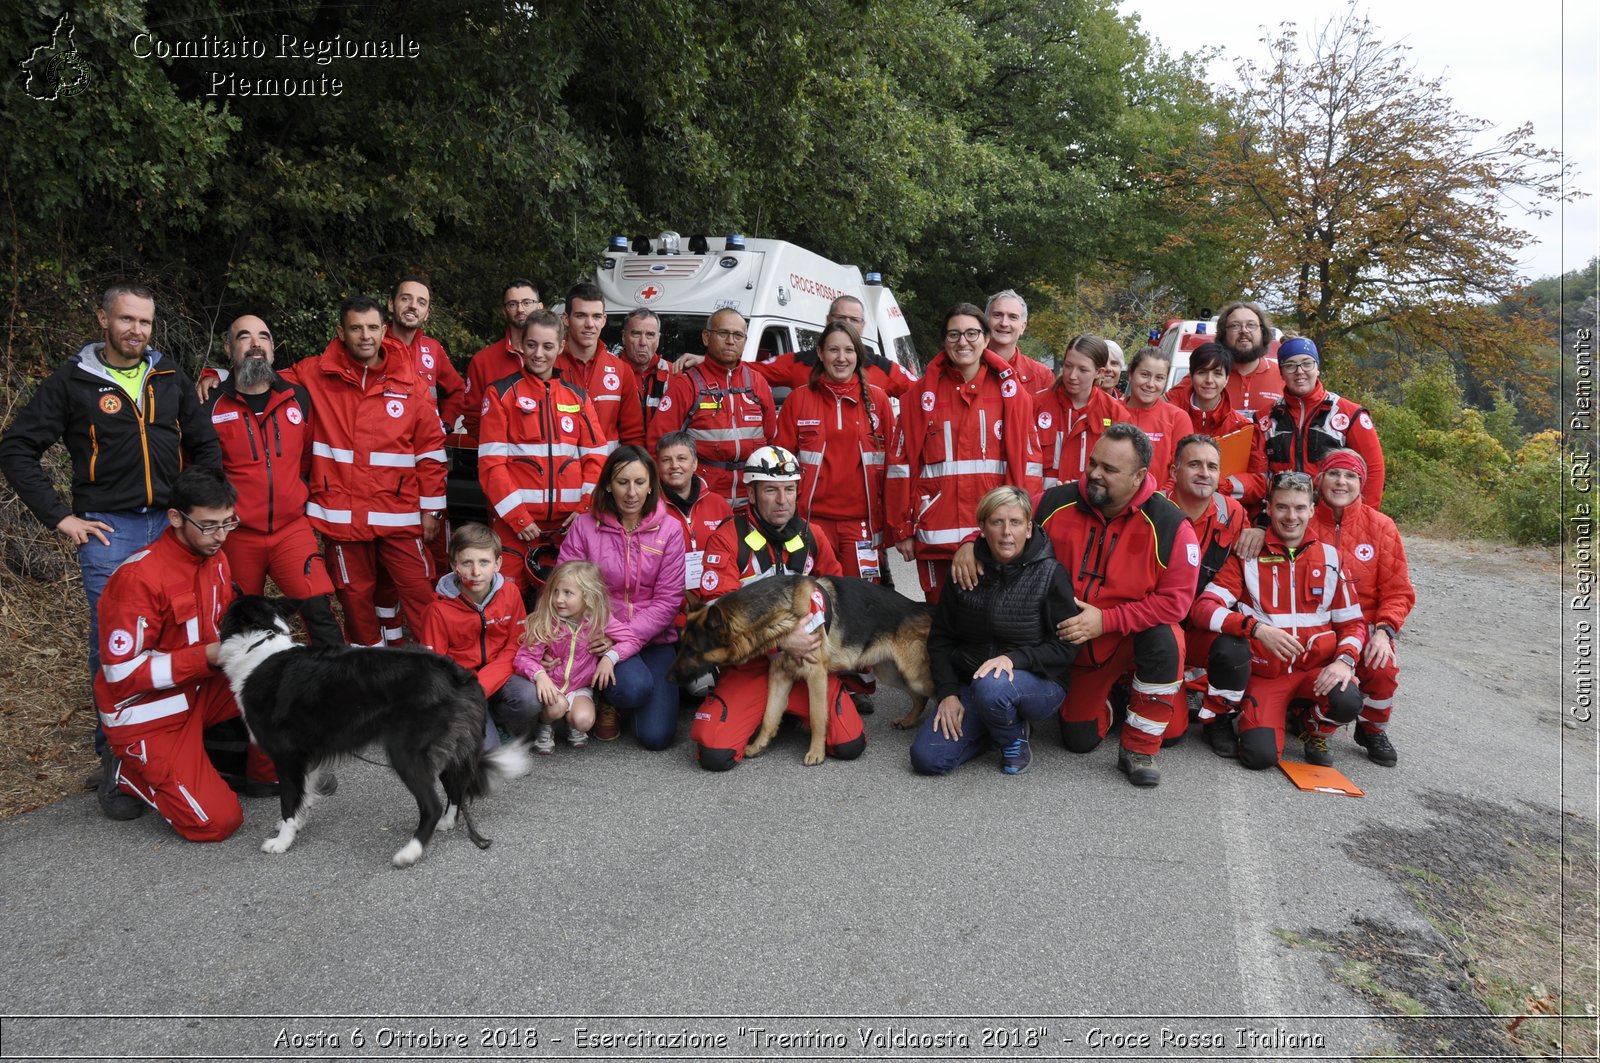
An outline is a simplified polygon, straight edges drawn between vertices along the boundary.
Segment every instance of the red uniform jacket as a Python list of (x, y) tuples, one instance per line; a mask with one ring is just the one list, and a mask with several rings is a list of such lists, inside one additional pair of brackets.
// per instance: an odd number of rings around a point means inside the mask
[[(1237, 369), (1229, 374), (1225, 384), (1224, 395), (1231, 408), (1253, 421), (1285, 396), (1282, 377), (1275, 353), (1261, 357), (1253, 372), (1243, 375)], [(1167, 399), (1182, 408), (1188, 409), (1192, 386), (1190, 380), (1186, 377), (1168, 392)]]
[(1025, 355), (1018, 349), (1007, 362), (1016, 374), (1020, 386), (1031, 395), (1037, 396), (1052, 389), (1056, 385), (1057, 373), (1049, 366)]
[(696, 476), (691, 487), (690, 496), (682, 506), (670, 492), (663, 489), (660, 496), (668, 511), (684, 527), (686, 552), (703, 551), (716, 528), (733, 515), (726, 499), (708, 490), (704, 480)]
[(770, 387), (749, 362), (725, 368), (708, 361), (673, 377), (648, 430), (648, 445), (652, 451), (660, 438), (671, 431), (686, 430), (694, 440), (701, 473), (710, 489), (725, 498), (734, 511), (746, 506), (742, 473), (743, 461), (772, 438), (775, 429), (776, 413)]
[(1038, 439), (1043, 456), (1043, 487), (1048, 488), (1059, 484), (1078, 482), (1087, 467), (1088, 457), (1104, 430), (1112, 424), (1125, 419), (1125, 406), (1114, 395), (1099, 388), (1091, 388), (1090, 397), (1082, 409), (1073, 408), (1064, 388), (1058, 383), (1047, 391), (1035, 396)]
[(420, 639), (422, 645), (453, 660), (476, 675), (487, 697), (497, 694), (512, 674), (512, 664), (522, 637), (526, 615), (518, 586), (497, 573), (484, 603), (478, 606), (461, 593), (455, 574), (451, 572), (442, 576), (437, 585), (438, 595), (425, 614)]
[[(818, 353), (814, 349), (797, 352), (789, 352), (767, 361), (753, 363), (753, 367), (773, 386), (798, 390), (809, 385), (811, 371), (818, 361)], [(866, 369), (869, 384), (883, 389), (887, 395), (898, 399), (915, 387), (917, 379), (895, 362), (879, 354), (869, 359)]]
[(492, 386), (480, 426), (478, 471), (489, 510), (519, 533), (533, 523), (547, 531), (571, 513), (582, 511), (597, 483), (609, 447), (600, 430), (598, 413), (582, 392), (568, 385), (558, 373), (546, 382), (524, 370)]
[(1077, 600), (1101, 609), (1105, 634), (1083, 646), (1077, 660), (1087, 666), (1107, 662), (1122, 637), (1164, 624), (1182, 625), (1194, 600), (1200, 557), (1193, 527), (1179, 508), (1156, 490), (1154, 478), (1147, 472), (1144, 483), (1121, 512), (1109, 520), (1084, 497), (1085, 480), (1046, 490), (1035, 507), (1035, 522), (1049, 536), (1058, 560), (1070, 575)]
[(1225, 562), (1240, 532), (1250, 524), (1241, 504), (1217, 490), (1199, 517), (1190, 519), (1200, 550), (1200, 568), (1197, 583), (1197, 594), (1203, 591)]
[(1175, 397), (1179, 389), (1175, 388), (1168, 394), (1168, 402), (1184, 410), (1188, 415), (1192, 432), (1206, 434), (1219, 439), (1224, 436), (1251, 426), (1254, 422), (1249, 418), (1233, 409), (1225, 391), (1214, 410), (1209, 411), (1201, 410), (1194, 403), (1192, 391), (1188, 391), (1181, 399)]
[[(418, 376), (429, 393), (440, 416), (445, 435), (452, 434), (458, 418), (464, 416), (465, 408), (464, 381), (450, 360), (442, 342), (419, 331), (408, 346)], [(385, 336), (392, 336), (391, 326), (385, 325)]]
[(779, 572), (825, 576), (842, 576), (842, 570), (826, 538), (814, 536), (798, 517), (792, 522), (788, 538), (773, 542), (741, 514), (726, 521), (712, 535), (707, 544), (699, 595), (702, 601), (709, 602), (738, 589), (746, 583)]
[(798, 494), (800, 515), (808, 519), (864, 521), (874, 535), (885, 529), (884, 490), (887, 440), (893, 437), (894, 414), (886, 392), (868, 384), (871, 412), (863, 408), (860, 382), (852, 377), (843, 387), (822, 381), (791, 392), (779, 414), (775, 442), (796, 454), (803, 472)]
[(600, 344), (593, 358), (587, 362), (579, 361), (565, 346), (556, 359), (555, 366), (563, 380), (582, 391), (593, 405), (599, 420), (602, 437), (608, 442), (607, 454), (620, 443), (643, 446), (646, 440), (645, 419), (637, 400), (639, 386), (632, 367)]
[(311, 462), (313, 408), (306, 388), (280, 378), (272, 382), (265, 411), (258, 417), (238, 394), (232, 377), (213, 392), (207, 404), (210, 419), (221, 444), (225, 474), (238, 492), (236, 513), (245, 529), (267, 535), (304, 516), (309, 495), (306, 484)]
[(1191, 432), (1192, 426), (1189, 417), (1182, 409), (1164, 400), (1159, 400), (1150, 407), (1137, 409), (1130, 404), (1125, 404), (1120, 419), (1139, 427), (1151, 441), (1153, 454), (1148, 470), (1156, 477), (1158, 490), (1170, 491), (1172, 487), (1172, 465), (1178, 440)]
[(1385, 624), (1398, 633), (1415, 604), (1415, 590), (1409, 578), (1408, 564), (1400, 534), (1391, 518), (1358, 499), (1345, 507), (1343, 514), (1336, 518), (1326, 505), (1319, 503), (1312, 514), (1311, 531), (1319, 540), (1331, 544), (1340, 551), (1344, 562), (1343, 577), (1352, 588), (1367, 622), (1372, 625)]
[(470, 360), (463, 397), (464, 405), (464, 425), (466, 434), (474, 445), (478, 435), (479, 425), (489, 390), (494, 383), (519, 372), (523, 365), (520, 353), (508, 329), (504, 338), (476, 352)]
[(672, 376), (670, 364), (664, 360), (658, 358), (654, 366), (642, 372), (635, 368), (635, 380), (639, 405), (646, 429), (653, 418), (665, 393)]
[(1244, 476), (1228, 478), (1228, 491), (1251, 509), (1264, 498), (1270, 474), (1282, 471), (1303, 471), (1315, 477), (1320, 471), (1323, 458), (1334, 449), (1350, 448), (1364, 459), (1368, 472), (1361, 498), (1371, 507), (1380, 508), (1385, 477), (1383, 449), (1370, 414), (1355, 402), (1325, 390), (1320, 380), (1305, 398), (1289, 396), (1259, 418), (1250, 468)]
[(131, 555), (112, 573), (99, 602), (100, 671), (94, 677), (94, 701), (109, 740), (119, 745), (135, 742), (141, 736), (178, 729), (193, 706), (201, 683), (222, 675), (206, 662), (206, 645), (218, 641), (217, 628), (234, 592), (226, 557), (221, 551), (206, 559), (189, 551), (170, 528), (146, 548)]
[(949, 557), (975, 529), (976, 505), (989, 490), (1008, 482), (1033, 495), (1041, 489), (1042, 463), (1036, 439), (1032, 396), (1020, 385), (1012, 368), (986, 349), (976, 375), (967, 382), (942, 352), (934, 358), (915, 392), (903, 403), (885, 491), (890, 541), (896, 544), (915, 535), (918, 558)]
[(1260, 557), (1244, 560), (1231, 555), (1219, 573), (1194, 603), (1192, 617), (1196, 624), (1215, 632), (1248, 638), (1259, 623), (1266, 623), (1291, 633), (1305, 648), (1305, 652), (1287, 663), (1275, 659), (1252, 641), (1251, 674), (1270, 678), (1298, 670), (1320, 669), (1345, 651), (1358, 661), (1366, 638), (1366, 624), (1348, 584), (1342, 578), (1344, 561), (1339, 550), (1308, 533), (1298, 548), (1290, 550), (1269, 530)]
[(293, 376), (308, 391), (314, 409), (310, 496), (306, 512), (316, 530), (337, 541), (363, 541), (383, 537), (420, 535), (422, 511), (439, 512), (446, 508), (444, 435), (433, 402), (415, 371), (406, 348), (394, 338), (385, 336), (381, 361), (372, 370), (359, 365), (336, 337), (319, 357), (292, 366)]

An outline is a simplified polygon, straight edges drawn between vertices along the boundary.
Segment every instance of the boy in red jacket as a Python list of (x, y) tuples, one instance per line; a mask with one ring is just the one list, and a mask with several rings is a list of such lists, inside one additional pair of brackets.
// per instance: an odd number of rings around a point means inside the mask
[(496, 723), (518, 738), (525, 736), (537, 721), (541, 708), (536, 688), (526, 678), (513, 674), (512, 665), (523, 629), (526, 616), (519, 589), (501, 574), (502, 550), (498, 535), (482, 524), (470, 523), (456, 530), (448, 544), (452, 570), (437, 581), (437, 597), (425, 613), (420, 643), (449, 658), (476, 675), (488, 699), (490, 715), (485, 738), (485, 750), (499, 746)]

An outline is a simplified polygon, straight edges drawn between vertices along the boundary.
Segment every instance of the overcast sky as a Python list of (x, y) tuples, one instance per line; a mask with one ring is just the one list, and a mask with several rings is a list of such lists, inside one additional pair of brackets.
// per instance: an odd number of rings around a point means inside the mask
[[(1385, 41), (1407, 44), (1421, 77), (1441, 76), (1459, 112), (1493, 122), (1500, 134), (1531, 120), (1537, 145), (1561, 149), (1578, 170), (1574, 184), (1591, 194), (1588, 199), (1556, 208), (1552, 216), (1538, 220), (1512, 206), (1507, 215), (1540, 241), (1525, 248), (1518, 262), (1530, 280), (1584, 266), (1600, 249), (1600, 197), (1595, 196), (1600, 179), (1600, 5), (1569, 0), (1526, 0), (1510, 5), (1501, 0), (1394, 0), (1362, 7)], [(1264, 60), (1267, 51), (1259, 41), (1266, 29), (1291, 20), (1302, 30), (1319, 27), (1348, 9), (1340, 0), (1288, 0), (1276, 5), (1195, 4), (1192, 0), (1120, 0), (1121, 11), (1139, 16), (1142, 29), (1174, 54), (1219, 46), (1225, 53), (1216, 69), (1230, 78), (1238, 57)]]

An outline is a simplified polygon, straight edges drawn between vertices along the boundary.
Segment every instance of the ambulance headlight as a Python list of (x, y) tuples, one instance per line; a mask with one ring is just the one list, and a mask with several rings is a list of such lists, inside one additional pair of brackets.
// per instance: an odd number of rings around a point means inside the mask
[(674, 231), (664, 231), (658, 236), (656, 254), (661, 255), (677, 255), (681, 253), (680, 246), (680, 235)]

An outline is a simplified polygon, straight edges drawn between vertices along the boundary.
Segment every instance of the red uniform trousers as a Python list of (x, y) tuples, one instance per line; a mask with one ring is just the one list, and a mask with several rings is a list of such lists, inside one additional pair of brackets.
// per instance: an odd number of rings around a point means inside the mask
[(1365, 665), (1358, 665), (1355, 680), (1362, 692), (1362, 705), (1358, 719), (1358, 727), (1367, 731), (1385, 731), (1392, 711), (1394, 697), (1398, 684), (1398, 653), (1387, 667), (1375, 668)]
[(398, 590), (405, 623), (413, 633), (421, 632), (425, 613), (435, 596), (434, 586), (437, 576), (432, 560), (420, 536), (384, 536), (368, 540), (328, 540), (325, 557), (329, 574), (344, 612), (346, 640), (354, 646), (380, 646), (386, 641), (376, 610), (375, 595), (379, 570), (386, 572)]
[(919, 558), (914, 562), (920, 585), (924, 594), (924, 600), (931, 605), (937, 604), (940, 590), (948, 578), (953, 562), (953, 558), (933, 559)]
[(226, 537), (222, 549), (227, 556), (233, 580), (246, 595), (259, 595), (264, 592), (265, 578), (269, 576), (285, 596), (301, 599), (332, 594), (334, 589), (313, 530), (308, 520), (301, 518), (269, 534), (238, 527)]
[[(1130, 752), (1157, 754), (1169, 726), (1184, 705), (1181, 679), (1185, 637), (1181, 625), (1161, 625), (1151, 630), (1123, 636), (1103, 664), (1096, 666), (1088, 653), (1080, 652), (1074, 664), (1066, 698), (1060, 709), (1064, 746), (1075, 752), (1089, 752), (1103, 739), (1111, 724), (1109, 697), (1113, 685), (1134, 672), (1128, 715), (1121, 732), (1120, 746)], [(1164, 662), (1158, 667), (1145, 662), (1146, 677), (1137, 674), (1141, 656)]]
[[(226, 676), (218, 673), (190, 689), (190, 708), (172, 729), (146, 733), (127, 742), (116, 734), (117, 728), (108, 729), (107, 741), (119, 761), (118, 788), (155, 808), (181, 836), (191, 841), (221, 841), (232, 835), (244, 821), (239, 800), (214, 767), (204, 747), (203, 734), (206, 728), (240, 715)], [(252, 780), (277, 781), (271, 760), (252, 742), (247, 751), (247, 774)]]
[[(869, 532), (863, 520), (834, 520), (812, 516), (807, 522), (816, 537), (827, 539), (840, 565), (844, 577), (869, 578), (874, 582), (881, 582), (883, 560), (881, 554), (882, 534)], [(863, 576), (860, 566), (860, 558), (857, 551), (857, 543), (869, 539), (873, 544), (872, 557), (877, 558), (877, 575)]]
[[(399, 591), (386, 569), (379, 567), (373, 594), (375, 609), (384, 643), (390, 646), (400, 646), (406, 644), (405, 630), (401, 623), (401, 600)], [(424, 543), (431, 560), (435, 577), (451, 569), (448, 553), (448, 545), (453, 529), (449, 521), (441, 518), (440, 529), (433, 539)]]
[[(764, 716), (768, 691), (768, 662), (762, 658), (722, 671), (713, 690), (696, 711), (690, 735), (704, 756), (715, 751), (732, 751), (733, 764), (742, 760), (746, 746), (755, 736)], [(826, 744), (828, 755), (836, 755), (837, 747), (864, 737), (864, 727), (853, 700), (844, 692), (838, 676), (829, 674), (826, 694), (828, 713)], [(809, 722), (809, 694), (805, 683), (796, 683), (791, 691), (785, 713)]]
[(1359, 697), (1356, 680), (1352, 679), (1345, 690), (1317, 697), (1312, 690), (1322, 667), (1315, 667), (1270, 677), (1251, 674), (1241, 706), (1237, 726), (1241, 747), (1249, 744), (1246, 733), (1254, 729), (1272, 728), (1277, 752), (1281, 758), (1285, 737), (1287, 708), (1291, 702), (1302, 701), (1311, 703), (1303, 724), (1305, 732), (1328, 737), (1354, 716), (1334, 710), (1330, 716), (1330, 697), (1349, 701)]

